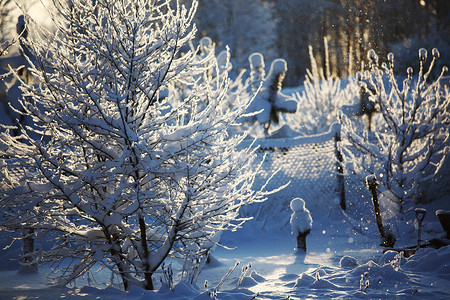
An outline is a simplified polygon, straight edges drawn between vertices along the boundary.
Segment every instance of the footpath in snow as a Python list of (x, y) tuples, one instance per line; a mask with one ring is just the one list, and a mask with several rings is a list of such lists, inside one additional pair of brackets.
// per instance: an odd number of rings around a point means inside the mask
[[(99, 282), (90, 287), (79, 281), (76, 287), (62, 288), (46, 287), (46, 280), (42, 274), (34, 275), (18, 275), (16, 270), (0, 272), (0, 299), (170, 299), (211, 299), (213, 292), (229, 269), (239, 263), (217, 292), (217, 299), (282, 299), (305, 299), (355, 298), (370, 299), (377, 298), (450, 299), (450, 246), (437, 249), (422, 249), (408, 259), (393, 251), (383, 253), (383, 248), (379, 246), (377, 236), (370, 232), (366, 235), (355, 232), (337, 210), (320, 217), (315, 217), (313, 229), (307, 239), (307, 254), (299, 254), (295, 252), (295, 239), (291, 236), (289, 226), (283, 229), (268, 227), (261, 231), (256, 221), (250, 221), (239, 232), (222, 234), (221, 242), (234, 250), (218, 248), (213, 252), (212, 263), (206, 266), (197, 282), (196, 287), (181, 283), (176, 285), (173, 291), (162, 285), (158, 291), (146, 291), (136, 288), (127, 293), (105, 285), (110, 279), (108, 274), (98, 274)], [(248, 269), (243, 277), (243, 266)], [(207, 287), (203, 286), (207, 280)]]

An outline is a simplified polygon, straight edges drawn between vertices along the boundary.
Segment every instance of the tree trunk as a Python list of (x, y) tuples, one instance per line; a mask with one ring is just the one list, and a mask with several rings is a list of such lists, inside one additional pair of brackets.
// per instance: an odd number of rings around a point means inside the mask
[(377, 193), (377, 188), (378, 184), (376, 179), (373, 175), (366, 178), (367, 187), (371, 191), (372, 197), (372, 201), (374, 206), (375, 216), (377, 224), (380, 234), (382, 242), (381, 241), (381, 246), (383, 246), (391, 248), (395, 246), (396, 239), (392, 233), (386, 230), (383, 225), (381, 215), (378, 198)]
[(37, 273), (38, 271), (36, 259), (35, 255), (34, 242), (34, 229), (30, 228), (32, 229), (25, 229), (23, 233), (23, 248), (22, 246), (23, 254), (23, 264), (20, 269), (18, 273), (23, 274)]
[(145, 280), (144, 289), (149, 290), (153, 290), (154, 288), (153, 282), (152, 279), (153, 272), (150, 271), (150, 266), (148, 262), (149, 256), (146, 233), (146, 226), (145, 221), (143, 216), (139, 216), (139, 223), (141, 239), (141, 245), (143, 249), (144, 253), (143, 264), (144, 272), (144, 276)]

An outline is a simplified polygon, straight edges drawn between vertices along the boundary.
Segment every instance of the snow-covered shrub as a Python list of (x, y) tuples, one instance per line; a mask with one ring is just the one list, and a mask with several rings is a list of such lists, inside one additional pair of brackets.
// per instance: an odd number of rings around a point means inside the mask
[[(294, 97), (287, 95), (282, 92), (282, 84), (287, 71), (287, 62), (283, 59), (275, 59), (272, 63), (269, 71), (266, 77), (262, 81), (259, 91), (255, 96), (246, 112), (248, 115), (240, 119), (241, 122), (245, 122), (261, 124), (265, 128), (266, 134), (271, 124), (280, 124), (280, 113), (294, 113), (297, 109), (297, 102)], [(258, 83), (261, 79), (263, 75), (263, 57), (259, 55), (254, 55), (249, 58), (252, 67), (249, 80), (251, 82), (252, 86), (257, 88)]]
[[(219, 66), (212, 50), (200, 59), (195, 50), (181, 51), (194, 38), (195, 30), (191, 23), (197, 4), (195, 0), (190, 10), (177, 3), (175, 9), (169, 0), (152, 1), (74, 0), (69, 2), (54, 0), (59, 13), (55, 18), (57, 33), (42, 32), (29, 43), (29, 49), (38, 60), (31, 67), (40, 85), (23, 85), (24, 95), (20, 102), (25, 115), (33, 117), (36, 127), (20, 127), (20, 136), (10, 134), (12, 127), (0, 135), (1, 176), (0, 207), (9, 213), (1, 228), (14, 230), (31, 228), (44, 237), (57, 235), (50, 250), (41, 252), (44, 261), (64, 262), (66, 270), (56, 268), (55, 281), (62, 286), (90, 271), (94, 265), (101, 264), (120, 276), (126, 291), (134, 285), (153, 290), (153, 275), (168, 257), (180, 258), (205, 256), (218, 231), (237, 229), (245, 220), (237, 215), (243, 205), (264, 199), (265, 193), (251, 190), (256, 172), (253, 164), (254, 150), (235, 148), (245, 137), (238, 135), (229, 137), (227, 131), (247, 108), (249, 99), (242, 99), (242, 105), (232, 111), (227, 104), (227, 90), (229, 83), (227, 70), (217, 71)], [(176, 88), (180, 86), (188, 87), (181, 94)], [(42, 138), (36, 139), (29, 137), (33, 132)]]
[(307, 70), (307, 74), (303, 84), (304, 89), (301, 93), (296, 91), (295, 96), (299, 104), (295, 114), (287, 115), (287, 123), (297, 131), (306, 135), (317, 134), (326, 132), (331, 124), (338, 121), (339, 111), (343, 105), (352, 104), (358, 101), (358, 87), (350, 77), (345, 87), (343, 85), (343, 80), (331, 75), (328, 62), (325, 66), (325, 69), (319, 69), (311, 45), (309, 51), (311, 63), (311, 70)]
[(369, 69), (364, 75), (359, 75), (361, 84), (368, 92), (371, 101), (375, 103), (379, 112), (379, 123), (371, 133), (358, 126), (358, 121), (343, 115), (342, 120), (343, 138), (347, 143), (344, 153), (346, 162), (352, 164), (355, 171), (367, 174), (376, 174), (380, 184), (381, 192), (388, 190), (400, 212), (406, 212), (419, 198), (418, 184), (430, 179), (438, 173), (448, 153), (448, 142), (450, 135), (450, 97), (448, 86), (441, 85), (441, 79), (448, 69), (444, 67), (437, 80), (430, 80), (429, 76), (439, 56), (438, 49), (432, 49), (432, 60), (427, 70), (425, 66), (428, 51), (422, 48), (419, 52), (420, 69), (415, 77), (412, 68), (408, 68), (406, 77), (401, 83), (401, 79), (394, 74), (394, 57), (392, 53), (387, 56), (387, 63), (380, 64), (378, 57), (373, 50), (368, 52), (368, 58), (370, 62)]

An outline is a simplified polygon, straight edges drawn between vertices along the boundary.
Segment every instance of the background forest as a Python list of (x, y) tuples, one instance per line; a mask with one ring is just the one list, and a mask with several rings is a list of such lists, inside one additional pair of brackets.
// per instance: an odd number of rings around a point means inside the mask
[[(285, 58), (289, 66), (284, 86), (296, 86), (301, 82), (309, 65), (308, 45), (312, 45), (317, 61), (325, 62), (325, 52), (324, 38), (328, 39), (328, 47), (331, 73), (341, 78), (354, 74), (361, 69), (360, 65), (369, 50), (374, 49), (382, 58), (392, 51), (397, 58), (396, 65), (402, 71), (411, 65), (418, 70), (417, 52), (420, 47), (437, 47), (442, 53), (440, 64), (449, 66), (450, 30), (450, 2), (445, 0), (315, 0), (231, 0), (227, 1), (215, 0), (200, 0), (196, 20), (200, 32), (199, 37), (209, 36), (223, 48), (227, 45), (231, 48), (232, 62), (237, 66), (247, 68), (247, 56), (256, 51), (262, 53), (268, 61), (278, 57)], [(188, 4), (192, 0), (185, 0)]]
[[(419, 48), (426, 47), (429, 51), (434, 47), (441, 51), (440, 65), (449, 65), (450, 33), (450, 2), (446, 0), (335, 0), (226, 0), (201, 0), (194, 20), (200, 32), (196, 35), (198, 40), (205, 36), (211, 37), (216, 44), (219, 52), (229, 45), (235, 75), (243, 68), (248, 69), (248, 57), (252, 52), (262, 52), (267, 62), (280, 57), (285, 59), (289, 67), (283, 86), (298, 86), (303, 80), (310, 65), (308, 46), (312, 46), (317, 62), (324, 65), (326, 49), (323, 38), (327, 38), (329, 60), (332, 75), (343, 78), (359, 71), (368, 51), (373, 48), (380, 57), (385, 57), (390, 52), (395, 54), (397, 70), (404, 71), (409, 65), (418, 69), (417, 52)], [(3, 41), (16, 35), (16, 18), (10, 9), (15, 6), (12, 0), (0, 0), (0, 39)], [(49, 25), (50, 21), (42, 11), (40, 1), (18, 1), (20, 6), (42, 24)], [(193, 0), (181, 0), (182, 4), (190, 5)]]

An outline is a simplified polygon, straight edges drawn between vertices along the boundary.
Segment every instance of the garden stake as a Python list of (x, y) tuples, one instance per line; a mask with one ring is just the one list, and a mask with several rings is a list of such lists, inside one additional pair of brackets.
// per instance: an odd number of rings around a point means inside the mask
[(418, 250), (420, 248), (421, 238), (421, 233), (422, 223), (426, 214), (426, 209), (422, 208), (416, 208), (415, 211), (416, 219), (418, 223), (418, 233), (417, 246)]

